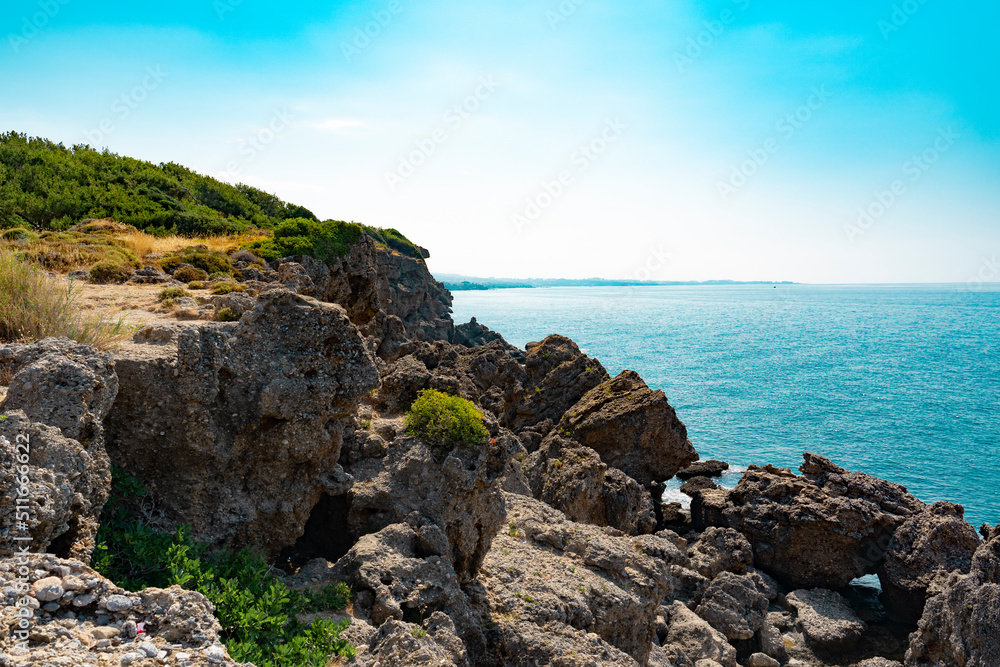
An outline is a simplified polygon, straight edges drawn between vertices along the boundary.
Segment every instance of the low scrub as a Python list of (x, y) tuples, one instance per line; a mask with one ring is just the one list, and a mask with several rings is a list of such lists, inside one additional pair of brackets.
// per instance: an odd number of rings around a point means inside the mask
[(143, 517), (143, 508), (151, 505), (145, 486), (113, 466), (111, 496), (104, 510), (92, 567), (116, 584), (130, 590), (177, 585), (202, 593), (214, 604), (222, 630), (222, 638), (232, 658), (238, 662), (251, 662), (259, 667), (301, 667), (328, 664), (332, 658), (354, 656), (353, 646), (338, 637), (349, 624), (348, 620), (338, 623), (320, 618), (309, 624), (298, 622), (296, 615), (301, 613), (340, 611), (350, 602), (350, 589), (344, 584), (331, 584), (317, 592), (299, 592), (288, 589), (280, 579), (274, 576), (266, 561), (251, 551), (211, 551), (194, 541), (183, 526), (175, 532), (160, 531)]
[(434, 449), (436, 454), (443, 454), (457, 447), (471, 447), (483, 444), (490, 436), (479, 410), (468, 400), (432, 389), (420, 391), (407, 414), (406, 420), (408, 433), (417, 437)]
[(112, 320), (97, 314), (86, 314), (78, 306), (78, 289), (71, 284), (51, 279), (35, 265), (21, 258), (12, 251), (0, 248), (0, 341), (31, 341), (53, 336), (64, 336), (77, 341), (103, 348), (108, 347), (126, 337), (130, 332), (123, 319)]
[(165, 255), (159, 262), (164, 271), (171, 272), (183, 264), (187, 264), (202, 270), (208, 275), (216, 274), (231, 275), (232, 271), (232, 265), (228, 256), (224, 253), (211, 250), (204, 246), (200, 245), (185, 248)]

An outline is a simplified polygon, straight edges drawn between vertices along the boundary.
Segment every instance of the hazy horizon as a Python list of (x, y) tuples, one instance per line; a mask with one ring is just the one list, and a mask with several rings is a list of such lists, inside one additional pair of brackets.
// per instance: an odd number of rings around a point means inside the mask
[(430, 269), (443, 274), (612, 279), (789, 281), (817, 284), (981, 284), (1000, 280), (1000, 125), (995, 78), (1000, 58), (992, 33), (1000, 7), (983, 1), (960, 6), (914, 0), (822, 5), (744, 0), (614, 3), (607, 0), (518, 1), (499, 7), (440, 1), (306, 2), (287, 12), (241, 0), (182, 0), (167, 6), (62, 0), (14, 0), (0, 23), (0, 127), (73, 145), (83, 143), (152, 162), (175, 162), (231, 182), (244, 181), (331, 218), (396, 228), (431, 251)]

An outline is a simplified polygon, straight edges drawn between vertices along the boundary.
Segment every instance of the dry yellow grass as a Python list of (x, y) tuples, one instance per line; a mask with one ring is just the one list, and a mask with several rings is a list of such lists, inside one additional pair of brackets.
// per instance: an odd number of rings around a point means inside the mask
[(249, 232), (237, 235), (219, 235), (195, 238), (184, 237), (175, 235), (163, 237), (156, 237), (140, 231), (127, 231), (116, 233), (112, 236), (142, 259), (150, 254), (161, 254), (178, 250), (195, 245), (206, 245), (209, 250), (228, 254), (237, 250), (243, 245), (261, 238), (261, 232)]

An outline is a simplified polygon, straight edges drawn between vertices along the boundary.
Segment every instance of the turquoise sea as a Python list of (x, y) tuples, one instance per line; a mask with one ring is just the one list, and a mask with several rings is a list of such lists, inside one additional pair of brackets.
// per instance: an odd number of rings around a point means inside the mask
[(702, 458), (719, 458), (737, 466), (772, 464), (797, 469), (804, 451), (820, 453), (842, 466), (899, 482), (924, 501), (949, 500), (964, 505), (971, 524), (1000, 522), (1000, 285), (971, 291), (963, 285), (819, 286), (805, 285), (738, 285), (728, 286), (599, 287), (517, 289), (455, 293), (454, 318), (459, 324), (474, 316), (518, 347), (557, 332), (573, 338), (587, 354), (599, 358), (613, 376), (626, 368), (638, 371), (650, 386), (665, 390)]

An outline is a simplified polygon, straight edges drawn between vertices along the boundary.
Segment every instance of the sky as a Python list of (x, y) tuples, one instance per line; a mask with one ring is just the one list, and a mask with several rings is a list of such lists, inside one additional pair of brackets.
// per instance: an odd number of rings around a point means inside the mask
[(663, 280), (784, 280), (819, 283), (1000, 281), (1000, 44), (995, 37), (1000, 11), (996, 2), (945, 3), (941, 0), (843, 0), (837, 4), (748, 0), (575, 0), (303, 2), (279, 4), (257, 0), (182, 0), (146, 3), (74, 0), (8, 0), (0, 25), (0, 127), (72, 145), (84, 144), (155, 162), (175, 162), (228, 181), (249, 183), (312, 210), (317, 216), (396, 228), (431, 251), (431, 271), (487, 277), (594, 277)]

